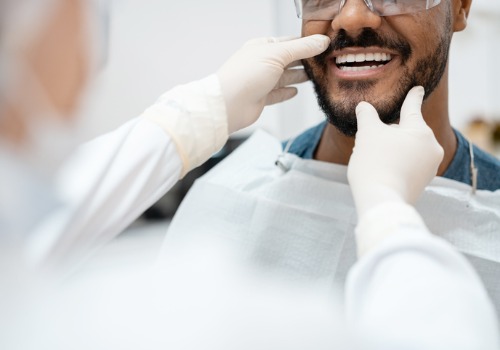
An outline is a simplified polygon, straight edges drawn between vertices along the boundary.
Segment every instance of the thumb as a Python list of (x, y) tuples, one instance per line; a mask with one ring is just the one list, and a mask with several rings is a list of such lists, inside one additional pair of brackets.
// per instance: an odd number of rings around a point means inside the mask
[(293, 40), (289, 40), (280, 42), (278, 44), (283, 52), (283, 57), (282, 57), (284, 65), (287, 66), (293, 62), (299, 60), (316, 56), (320, 54), (326, 50), (329, 46), (331, 41), (329, 37), (324, 35), (317, 34), (315, 35), (309, 36)]
[(364, 130), (369, 130), (369, 129), (377, 126), (382, 123), (376, 110), (370, 103), (366, 102), (360, 102), (356, 108), (356, 112), (358, 128), (358, 132)]
[(411, 89), (408, 94), (404, 102), (401, 110), (400, 121), (399, 125), (403, 127), (411, 128), (412, 127), (418, 127), (424, 125), (426, 125), (422, 115), (421, 109), (425, 91), (423, 87), (418, 86)]

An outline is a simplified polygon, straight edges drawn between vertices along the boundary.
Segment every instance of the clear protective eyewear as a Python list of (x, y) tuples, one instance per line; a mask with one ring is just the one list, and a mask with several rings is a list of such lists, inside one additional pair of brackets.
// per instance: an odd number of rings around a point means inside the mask
[[(412, 13), (427, 10), (440, 4), (441, 0), (363, 0), (366, 5), (371, 11), (380, 16), (389, 16)], [(340, 12), (346, 3), (348, 1), (354, 1), (352, 0), (295, 0), (295, 3), (298, 17), (307, 20), (333, 20)]]

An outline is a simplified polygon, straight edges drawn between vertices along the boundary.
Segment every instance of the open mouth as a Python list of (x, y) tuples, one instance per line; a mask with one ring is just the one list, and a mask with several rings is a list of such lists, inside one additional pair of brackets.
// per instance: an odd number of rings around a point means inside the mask
[(338, 68), (342, 71), (354, 71), (352, 72), (374, 69), (381, 67), (389, 63), (393, 58), (391, 54), (381, 53), (360, 53), (356, 54), (346, 54), (335, 57), (335, 62)]

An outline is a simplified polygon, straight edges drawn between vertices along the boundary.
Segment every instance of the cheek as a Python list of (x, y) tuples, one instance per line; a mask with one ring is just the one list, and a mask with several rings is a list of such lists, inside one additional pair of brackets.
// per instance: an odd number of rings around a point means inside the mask
[(394, 31), (402, 34), (404, 39), (412, 47), (412, 56), (419, 59), (426, 56), (433, 54), (438, 46), (444, 41), (449, 40), (448, 36), (448, 29), (446, 13), (442, 11), (435, 11), (429, 10), (417, 14), (397, 16), (393, 17), (391, 24)]
[(316, 34), (321, 34), (328, 35), (332, 30), (331, 25), (331, 21), (303, 21), (302, 26), (302, 36), (308, 36)]

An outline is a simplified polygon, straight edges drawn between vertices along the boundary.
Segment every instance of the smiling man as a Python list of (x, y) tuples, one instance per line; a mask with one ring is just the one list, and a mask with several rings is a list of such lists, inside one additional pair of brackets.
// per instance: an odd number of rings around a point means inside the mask
[[(466, 28), (471, 0), (312, 0), (295, 0), (299, 16), (303, 18), (302, 35), (327, 34), (332, 40), (330, 48), (324, 54), (304, 61), (304, 66), (314, 84), (319, 103), (329, 121), (303, 133), (291, 145), (290, 152), (307, 159), (314, 159), (345, 165), (349, 162), (357, 129), (355, 113), (355, 106), (362, 101), (367, 101), (374, 105), (384, 122), (389, 124), (398, 122), (400, 109), (407, 93), (413, 86), (422, 85), (426, 91), (426, 99), (423, 105), (423, 116), (446, 153), (437, 175), (472, 185), (471, 162), (469, 143), (460, 133), (452, 128), (449, 118), (448, 105), (448, 55), (453, 34)], [(494, 191), (500, 188), (500, 161), (474, 146), (474, 163), (478, 169), (477, 188)]]

